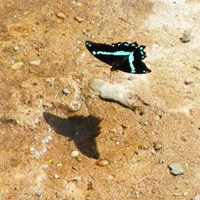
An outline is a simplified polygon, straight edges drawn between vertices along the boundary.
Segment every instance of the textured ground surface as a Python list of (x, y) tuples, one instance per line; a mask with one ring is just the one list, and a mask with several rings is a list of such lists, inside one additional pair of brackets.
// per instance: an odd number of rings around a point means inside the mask
[[(0, 199), (4, 200), (11, 199), (29, 200), (64, 199), (90, 200), (97, 199), (140, 199), (187, 200), (193, 198), (200, 189), (200, 55), (200, 4), (198, 0), (182, 0), (176, 1), (164, 0), (109, 0), (85, 0), (75, 1), (63, 0), (59, 1), (53, 0), (17, 0), (1, 0), (0, 5)], [(112, 43), (122, 41), (135, 42), (146, 45), (147, 57), (144, 61), (153, 72), (143, 75), (132, 75), (121, 72), (114, 72), (111, 77), (109, 67), (96, 59), (85, 49), (84, 42), (87, 40), (104, 43)], [(132, 109), (126, 108), (116, 103), (102, 100), (98, 95), (91, 90), (91, 86), (97, 78), (118, 87), (120, 92), (128, 94), (132, 103)], [(171, 175), (167, 166), (172, 162), (178, 162), (184, 169), (184, 174), (179, 176)], [(101, 167), (96, 164), (97, 157), (110, 161), (107, 166)], [(190, 39), (185, 44), (179, 39), (185, 34)], [(79, 152), (78, 157), (74, 158), (70, 154), (75, 150)], [(39, 65), (30, 64), (30, 61), (40, 61)], [(67, 89), (67, 94), (63, 94), (63, 89)]]

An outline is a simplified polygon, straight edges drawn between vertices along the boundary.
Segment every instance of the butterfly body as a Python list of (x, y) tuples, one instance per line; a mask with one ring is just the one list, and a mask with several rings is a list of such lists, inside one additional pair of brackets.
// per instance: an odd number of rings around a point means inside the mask
[(146, 67), (146, 66), (142, 60), (146, 57), (146, 53), (144, 51), (145, 46), (139, 46), (136, 42), (134, 43), (129, 43), (125, 42), (121, 43), (115, 43), (111, 45), (98, 43), (94, 43), (89, 41), (86, 41), (85, 45), (92, 55), (94, 56), (103, 62), (107, 64), (112, 66), (111, 70), (113, 71), (116, 70), (120, 70), (129, 73), (136, 74), (140, 74), (149, 73), (151, 70)]

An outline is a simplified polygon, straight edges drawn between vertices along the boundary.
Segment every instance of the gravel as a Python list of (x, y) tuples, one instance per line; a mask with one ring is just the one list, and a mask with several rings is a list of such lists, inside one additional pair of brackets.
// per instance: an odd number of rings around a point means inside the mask
[(54, 83), (55, 79), (54, 77), (48, 77), (50, 78), (46, 78), (45, 82), (49, 84), (51, 87)]
[(187, 85), (189, 85), (194, 83), (194, 80), (190, 78), (188, 78), (183, 82)]
[(200, 71), (200, 67), (198, 66), (193, 66), (194, 69), (198, 71)]
[(36, 66), (40, 65), (41, 61), (42, 60), (33, 60), (28, 62), (30, 63), (28, 64), (35, 66)]
[(72, 171), (75, 172), (79, 171), (79, 168), (76, 166), (72, 166)]
[(55, 15), (59, 18), (62, 19), (66, 19), (66, 15), (62, 12), (59, 12)]
[(184, 170), (181, 164), (174, 162), (173, 162), (169, 164), (168, 167), (170, 169), (170, 173), (175, 176), (184, 174)]
[(57, 174), (55, 174), (54, 177), (55, 179), (59, 179), (59, 175)]
[(71, 153), (71, 157), (78, 157), (79, 153), (79, 152), (75, 150), (76, 151), (72, 151)]
[(19, 49), (18, 45), (17, 47), (16, 45), (13, 49), (14, 51), (18, 51)]
[(184, 43), (185, 43), (189, 42), (191, 37), (190, 36), (187, 32), (184, 32), (181, 38), (179, 39)]
[(67, 95), (71, 92), (66, 88), (65, 88), (62, 90), (63, 94)]
[(18, 62), (16, 63), (10, 67), (11, 69), (16, 70), (21, 68), (24, 64), (23, 62)]
[(108, 165), (109, 163), (109, 161), (105, 159), (100, 159), (102, 160), (98, 160), (96, 163), (97, 165), (103, 167)]
[(135, 191), (135, 194), (137, 198), (139, 198), (141, 194), (139, 191)]
[(162, 150), (162, 145), (160, 143), (156, 142), (154, 142), (153, 145), (154, 150), (157, 152), (161, 150)]
[(74, 112), (80, 109), (81, 107), (81, 102), (77, 101), (75, 101), (71, 102), (71, 103), (68, 107), (71, 112)]
[(75, 20), (80, 23), (84, 21), (84, 19), (78, 16), (77, 16), (73, 18), (75, 19)]

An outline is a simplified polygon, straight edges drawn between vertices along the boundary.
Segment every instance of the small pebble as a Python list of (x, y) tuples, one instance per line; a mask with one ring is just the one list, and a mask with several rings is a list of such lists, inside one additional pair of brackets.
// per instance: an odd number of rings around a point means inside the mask
[(149, 124), (148, 120), (147, 122), (146, 120), (144, 123), (144, 126), (148, 126)]
[(198, 71), (200, 71), (200, 67), (198, 66), (193, 66), (194, 69)]
[(35, 150), (33, 146), (32, 148), (31, 146), (30, 151), (34, 151)]
[(137, 198), (139, 198), (141, 194), (139, 191), (135, 191), (135, 194)]
[(55, 179), (59, 179), (59, 175), (57, 174), (55, 174), (54, 177)]
[(33, 32), (37, 31), (37, 30), (34, 26), (32, 29)]
[(180, 39), (183, 43), (186, 43), (190, 41), (190, 35), (186, 32), (185, 31)]
[(62, 163), (58, 163), (57, 165), (58, 167), (62, 167), (64, 165)]
[(66, 19), (66, 15), (62, 12), (59, 12), (55, 15), (59, 18), (62, 19)]
[(160, 143), (154, 142), (153, 147), (155, 151), (160, 151), (162, 149), (162, 145)]
[(168, 167), (170, 169), (170, 173), (175, 176), (177, 175), (181, 175), (184, 174), (184, 170), (182, 166), (183, 165), (178, 164), (180, 163), (173, 162), (169, 164)]
[(81, 103), (77, 101), (73, 101), (69, 106), (69, 108), (68, 106), (69, 110), (74, 112), (75, 111), (79, 110), (81, 107)]
[(73, 181), (82, 181), (83, 179), (83, 178), (79, 176), (80, 177), (76, 177), (71, 180)]
[(188, 78), (183, 82), (187, 85), (189, 85), (194, 83), (194, 80), (190, 78)]
[(80, 162), (83, 160), (79, 157), (76, 157), (77, 161)]
[(74, 19), (80, 23), (84, 21), (84, 19), (78, 16), (74, 17)]
[(65, 88), (62, 90), (63, 94), (68, 95), (70, 93), (68, 89), (66, 88)]
[(103, 167), (108, 165), (109, 163), (109, 161), (105, 159), (100, 159), (102, 160), (99, 160), (95, 163), (99, 166), (102, 166)]
[(76, 172), (80, 169), (76, 166), (72, 166), (72, 171), (74, 172)]
[(79, 152), (75, 150), (76, 151), (72, 151), (71, 153), (71, 157), (78, 157), (79, 153)]
[(164, 160), (163, 159), (159, 159), (158, 162), (160, 164), (164, 164)]
[(108, 181), (114, 180), (116, 178), (112, 175), (108, 175), (107, 178)]
[(129, 127), (125, 124), (121, 124), (121, 126), (124, 130), (125, 129)]
[(173, 193), (173, 196), (182, 196), (182, 193)]
[(139, 153), (136, 149), (134, 152), (135, 155), (139, 155)]
[(90, 180), (87, 186), (87, 190), (91, 190), (94, 189), (93, 186), (92, 182)]
[(55, 79), (54, 77), (50, 77), (46, 79), (45, 81), (47, 84), (48, 82), (51, 87), (54, 83)]
[(42, 60), (32, 60), (34, 61), (29, 61), (29, 64), (35, 66), (36, 66), (40, 65), (41, 61)]
[(23, 62), (18, 62), (16, 63), (10, 67), (12, 69), (17, 70), (15, 69), (19, 69), (25, 64)]
[(14, 51), (18, 51), (19, 49), (18, 45), (17, 47), (16, 45), (13, 49)]

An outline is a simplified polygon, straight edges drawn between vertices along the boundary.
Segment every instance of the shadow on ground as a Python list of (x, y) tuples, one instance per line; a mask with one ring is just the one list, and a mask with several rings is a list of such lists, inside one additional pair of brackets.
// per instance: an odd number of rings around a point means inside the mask
[(85, 155), (92, 158), (98, 159), (99, 157), (99, 152), (98, 152), (96, 143), (95, 138), (99, 135), (100, 131), (99, 122), (100, 124), (100, 119), (94, 116), (88, 115), (90, 116), (75, 116), (67, 118), (67, 119), (59, 117), (49, 113), (45, 112), (43, 114), (44, 118), (49, 125), (55, 130), (55, 132), (61, 135), (65, 136), (74, 141), (75, 144), (79, 151)]

